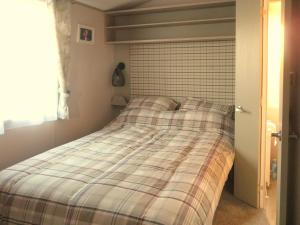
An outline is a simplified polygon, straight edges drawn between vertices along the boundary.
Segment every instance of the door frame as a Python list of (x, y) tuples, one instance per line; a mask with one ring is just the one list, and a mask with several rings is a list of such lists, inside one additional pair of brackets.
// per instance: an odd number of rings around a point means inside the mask
[(268, 61), (268, 10), (269, 0), (263, 0), (262, 4), (262, 24), (263, 22), (262, 31), (262, 47), (263, 45), (262, 52), (262, 74), (261, 97), (261, 142), (259, 162), (260, 167), (259, 168), (259, 208), (265, 208), (265, 201), (266, 189), (265, 182), (266, 184), (265, 172), (266, 150), (265, 152), (266, 144), (266, 130), (267, 108), (267, 95)]
[[(284, 102), (284, 106), (279, 106), (282, 111), (282, 125), (281, 123), (282, 134), (281, 149), (279, 153), (281, 156), (278, 162), (281, 166), (278, 167), (277, 194), (277, 206), (276, 217), (277, 225), (286, 225), (287, 215), (287, 199), (288, 155), (289, 131), (290, 92), (290, 72), (289, 43), (289, 24), (291, 13), (291, 0), (281, 0), (282, 4), (282, 22), (285, 26), (284, 41), (284, 47), (282, 65), (282, 82), (281, 80), (282, 87), (281, 94), (282, 98), (280, 102)], [(266, 151), (265, 153), (266, 126), (267, 98), (267, 86), (268, 64), (267, 60), (268, 54), (268, 47), (267, 43), (268, 33), (268, 13), (268, 6), (269, 0), (263, 0), (263, 47), (263, 68), (261, 106), (262, 110), (261, 139), (260, 163), (259, 178), (260, 182), (259, 187), (259, 205), (262, 209), (265, 205), (265, 164)]]

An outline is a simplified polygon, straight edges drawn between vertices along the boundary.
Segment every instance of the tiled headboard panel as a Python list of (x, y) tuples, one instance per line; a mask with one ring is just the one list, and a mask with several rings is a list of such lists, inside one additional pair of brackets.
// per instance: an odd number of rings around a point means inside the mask
[(130, 88), (131, 96), (152, 96), (159, 95), (172, 97), (176, 99), (180, 99), (187, 96), (194, 97), (200, 97), (217, 103), (228, 104), (234, 104), (235, 76), (235, 40), (228, 40), (222, 41), (218, 40), (216, 41), (186, 42), (182, 43), (167, 43), (141, 44), (131, 45), (129, 50), (130, 62)]

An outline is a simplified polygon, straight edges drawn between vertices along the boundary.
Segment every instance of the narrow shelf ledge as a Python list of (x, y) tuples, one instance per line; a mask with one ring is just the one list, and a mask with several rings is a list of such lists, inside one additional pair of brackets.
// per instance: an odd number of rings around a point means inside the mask
[(179, 38), (161, 39), (142, 40), (135, 40), (117, 41), (108, 41), (105, 43), (109, 44), (113, 44), (117, 45), (122, 44), (138, 44), (153, 43), (157, 43), (176, 42), (184, 42), (201, 41), (220, 40), (234, 40), (235, 38), (235, 36), (211, 36), (207, 37), (202, 37), (184, 38)]
[(127, 25), (113, 26), (109, 26), (105, 28), (111, 30), (125, 29), (129, 29), (146, 28), (158, 27), (173, 26), (193, 25), (198, 24), (209, 24), (216, 23), (229, 22), (233, 22), (235, 21), (235, 17), (225, 17), (223, 18), (204, 19), (194, 20), (177, 21), (171, 22), (165, 22), (153, 23), (139, 24)]
[(129, 15), (139, 14), (154, 13), (170, 11), (186, 10), (190, 9), (199, 8), (206, 8), (213, 7), (230, 6), (235, 5), (236, 0), (208, 0), (208, 1), (197, 3), (184, 4), (169, 6), (150, 7), (146, 8), (138, 8), (125, 10), (109, 11), (106, 12), (106, 15), (114, 16)]

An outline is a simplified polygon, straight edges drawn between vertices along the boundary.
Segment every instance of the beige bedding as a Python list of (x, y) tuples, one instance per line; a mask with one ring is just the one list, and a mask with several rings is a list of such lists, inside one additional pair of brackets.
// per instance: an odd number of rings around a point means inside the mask
[(223, 186), (233, 162), (234, 155), (233, 148), (233, 124), (222, 115), (216, 113), (178, 112), (160, 112), (133, 109), (122, 113), (117, 119), (105, 128), (97, 132), (29, 159), (0, 172), (0, 225), (22, 224), (53, 225), (173, 225), (202, 225), (211, 224)]

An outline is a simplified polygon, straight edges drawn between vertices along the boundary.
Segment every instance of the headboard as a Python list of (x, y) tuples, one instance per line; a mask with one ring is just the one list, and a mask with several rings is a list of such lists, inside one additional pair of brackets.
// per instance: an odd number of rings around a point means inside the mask
[(174, 43), (132, 44), (129, 48), (130, 70), (130, 88), (131, 96), (155, 96), (159, 95), (172, 97), (177, 100), (182, 99), (182, 97), (200, 97), (217, 103), (226, 104), (234, 104), (235, 90), (235, 40), (212, 40), (210, 41), (205, 41)]

